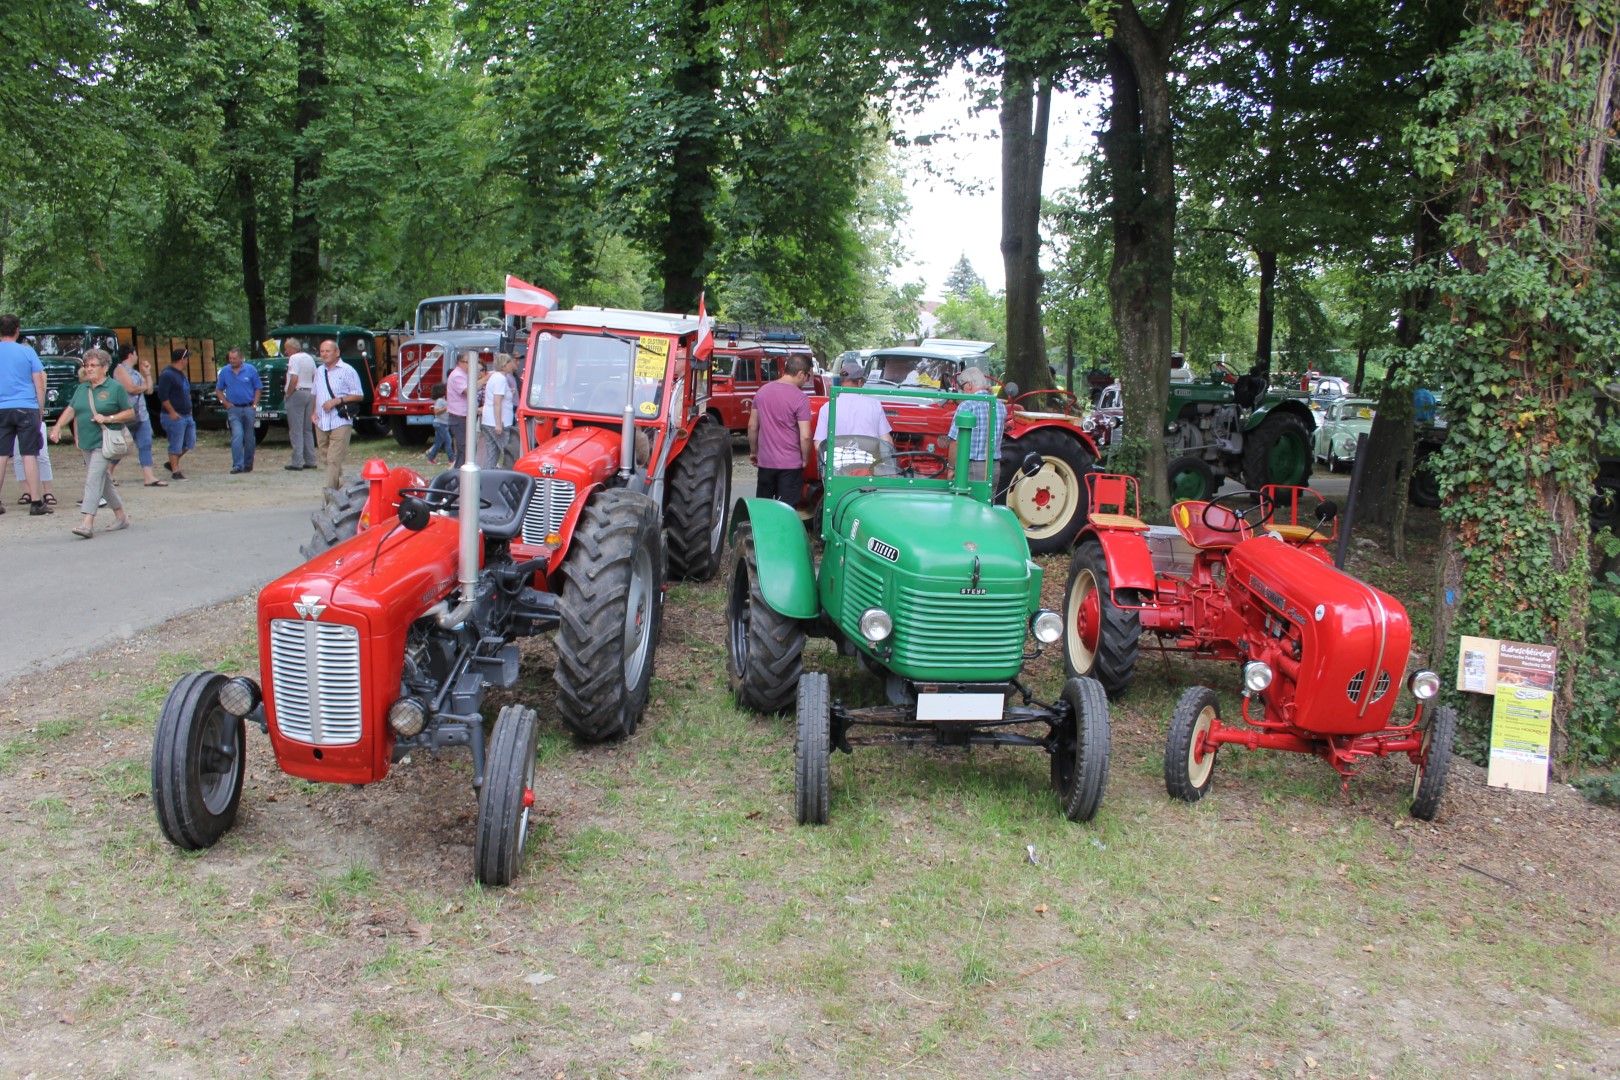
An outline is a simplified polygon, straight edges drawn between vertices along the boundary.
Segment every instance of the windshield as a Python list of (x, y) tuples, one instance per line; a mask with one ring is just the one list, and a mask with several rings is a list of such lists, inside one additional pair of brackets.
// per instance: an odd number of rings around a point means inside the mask
[(667, 337), (643, 336), (633, 342), (616, 337), (567, 333), (542, 333), (535, 338), (527, 405), (533, 409), (593, 414), (617, 418), (623, 415), (628, 379), (633, 377), (635, 410), (637, 418), (655, 418), (661, 409), (663, 384), (671, 342)]
[(951, 361), (902, 355), (879, 355), (874, 357), (868, 373), (868, 384), (884, 384), (903, 386), (939, 387), (943, 376), (954, 373), (955, 366)]
[(418, 334), (449, 330), (484, 329), (501, 329), (504, 324), (504, 297), (475, 299), (456, 299), (422, 303), (417, 307), (415, 329)]
[(95, 346), (114, 353), (119, 345), (114, 334), (80, 333), (38, 333), (28, 332), (20, 336), (21, 343), (31, 345), (40, 356), (81, 356), (86, 349)]

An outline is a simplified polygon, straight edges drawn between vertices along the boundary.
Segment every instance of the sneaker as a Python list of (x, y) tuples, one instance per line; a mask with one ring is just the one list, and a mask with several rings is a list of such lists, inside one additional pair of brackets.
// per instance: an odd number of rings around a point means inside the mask
[(302, 471), (303, 466), (290, 464), (283, 467), (285, 471)]
[(244, 467), (242, 471), (246, 473), (251, 473), (253, 470), (253, 466), (251, 463)]
[(172, 474), (172, 479), (177, 480), (186, 480), (187, 478), (181, 471), (174, 471)]
[[(41, 516), (54, 513), (54, 508), (42, 500), (32, 503), (30, 510), (30, 516)], [(4, 511), (1, 507), (0, 511)]]
[(245, 471), (240, 467), (232, 467), (229, 471), (231, 475), (239, 474)]

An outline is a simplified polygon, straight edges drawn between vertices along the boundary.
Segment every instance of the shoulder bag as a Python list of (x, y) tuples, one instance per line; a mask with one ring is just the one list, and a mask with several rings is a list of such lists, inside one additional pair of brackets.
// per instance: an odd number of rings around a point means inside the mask
[[(102, 428), (101, 453), (108, 462), (116, 462), (128, 454), (133, 446), (125, 426), (106, 424)], [(92, 422), (99, 422), (99, 415), (96, 410), (94, 398), (94, 387), (88, 393)]]

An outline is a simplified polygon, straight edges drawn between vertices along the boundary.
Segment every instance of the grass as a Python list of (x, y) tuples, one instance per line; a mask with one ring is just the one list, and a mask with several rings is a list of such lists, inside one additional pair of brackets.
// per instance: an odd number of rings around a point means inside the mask
[[(0, 1023), (27, 1048), (53, 1013), (95, 1017), (65, 1037), (105, 1041), (102, 1071), (205, 1071), (234, 1062), (264, 1075), (401, 1072), (407, 1075), (674, 1075), (696, 1070), (760, 1076), (1105, 1074), (1423, 1077), (1485, 1071), (1521, 1075), (1614, 1064), (1599, 1034), (1620, 1027), (1620, 988), (1609, 946), (1619, 927), (1576, 891), (1513, 892), (1455, 867), (1446, 829), (1405, 822), (1402, 769), (1373, 770), (1346, 795), (1321, 763), (1279, 754), (1222, 751), (1211, 796), (1194, 807), (1168, 802), (1162, 788), (1163, 724), (1183, 686), (1204, 679), (1235, 701), (1229, 673), (1214, 667), (1145, 660), (1138, 686), (1117, 706), (1109, 793), (1095, 822), (1078, 827), (1059, 814), (1040, 752), (863, 749), (833, 758), (831, 824), (812, 829), (792, 825), (792, 723), (738, 712), (725, 690), (718, 584), (672, 589), (688, 631), (661, 651), (648, 718), (628, 742), (583, 748), (547, 719), (540, 735), (541, 817), (526, 873), (510, 890), (468, 884), (472, 824), (465, 757), (446, 752), (362, 793), (304, 783), (276, 774), (256, 734), (242, 822), (215, 850), (181, 855), (157, 838), (144, 797), (146, 732), (174, 676), (193, 667), (253, 662), (243, 643), (164, 659), (133, 693), (126, 718), (89, 738), (71, 707), (0, 744), (0, 794), (23, 808), (0, 832), (16, 873), (0, 887)], [(816, 643), (806, 657), (850, 701), (876, 700), (871, 679)], [(1059, 670), (1048, 657), (1032, 674), (1038, 697), (1054, 697)], [(75, 751), (112, 744), (76, 764)]]

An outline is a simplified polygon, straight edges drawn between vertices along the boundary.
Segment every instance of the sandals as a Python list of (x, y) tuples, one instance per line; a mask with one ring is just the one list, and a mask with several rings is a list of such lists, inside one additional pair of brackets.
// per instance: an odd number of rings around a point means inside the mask
[(91, 529), (81, 526), (71, 529), (72, 534), (82, 539), (92, 539), (94, 534)]
[(114, 522), (114, 523), (103, 528), (102, 532), (112, 532), (126, 530), (130, 524), (130, 519), (126, 516), (123, 520)]
[(53, 507), (57, 505), (57, 497), (52, 493), (45, 493), (41, 501), (45, 504)]
[[(17, 505), (24, 505), (28, 504), (32, 501), (26, 491), (17, 499)], [(0, 512), (4, 512), (1, 509)]]
[(169, 486), (168, 482), (163, 480), (153, 480), (155, 481), (145, 482), (144, 486), (149, 488), (158, 487), (165, 487)]

